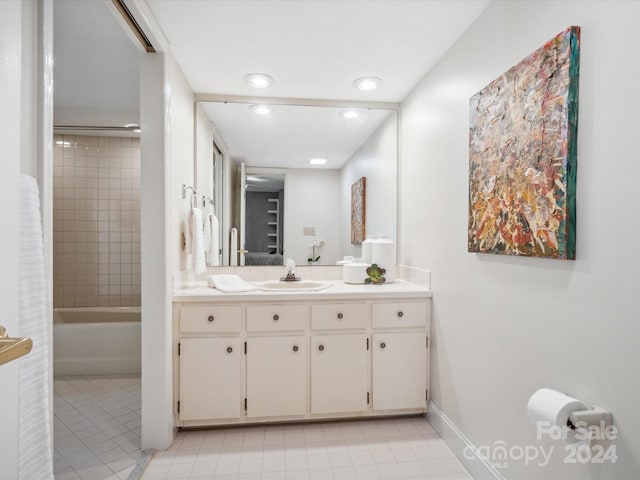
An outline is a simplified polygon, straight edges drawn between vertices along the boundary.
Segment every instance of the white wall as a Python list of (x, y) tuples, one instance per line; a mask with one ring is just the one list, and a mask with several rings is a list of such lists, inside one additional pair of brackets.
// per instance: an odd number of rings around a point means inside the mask
[[(2, 267), (0, 275), (0, 309), (3, 313), (0, 322), (10, 336), (19, 335), (19, 211), (19, 176), (20, 172), (33, 176), (38, 180), (40, 191), (46, 275), (48, 285), (47, 296), (51, 305), (51, 192), (52, 188), (51, 171), (52, 146), (51, 131), (52, 101), (51, 79), (52, 31), (52, 6), (50, 2), (22, 2), (18, 0), (0, 1), (0, 103), (2, 110), (0, 117), (0, 141), (3, 147), (2, 170), (0, 177), (0, 203), (2, 207), (2, 225), (7, 234), (0, 236), (0, 250), (2, 254)], [(19, 478), (19, 360), (0, 366), (0, 411), (3, 415), (0, 439), (0, 475), (2, 479), (13, 480)], [(49, 385), (49, 405), (52, 405), (52, 381)], [(51, 318), (51, 306), (46, 314)]]
[(171, 179), (169, 187), (172, 210), (170, 237), (171, 271), (183, 270), (187, 264), (187, 254), (181, 249), (180, 228), (181, 221), (190, 209), (189, 191), (186, 200), (181, 199), (181, 184), (195, 186), (194, 149), (194, 103), (193, 92), (182, 72), (172, 56), (168, 54), (167, 71), (171, 92), (169, 112), (171, 116), (169, 120)]
[(174, 349), (171, 305), (172, 287), (172, 273), (180, 269), (186, 258), (180, 247), (180, 221), (190, 202), (181, 198), (181, 184), (194, 185), (194, 162), (193, 149), (194, 129), (193, 94), (178, 65), (169, 53), (142, 54), (140, 71), (141, 91), (141, 183), (142, 305), (142, 448), (166, 449), (173, 442), (173, 357)]
[(170, 201), (168, 197), (171, 169), (169, 143), (169, 124), (170, 93), (165, 54), (158, 53), (153, 55), (141, 54), (140, 69), (140, 116), (143, 127), (140, 138), (141, 174), (141, 282), (142, 384), (141, 393), (142, 415), (142, 449), (166, 449), (173, 442), (172, 389), (172, 351), (171, 298), (172, 288), (169, 250), (171, 226), (171, 214)]
[[(324, 265), (331, 265), (341, 258), (340, 253), (340, 171), (336, 170), (306, 169), (292, 169), (287, 171), (285, 183), (285, 195), (284, 238), (285, 258), (291, 258), (299, 265), (307, 265), (307, 260), (311, 255), (310, 243), (317, 239), (322, 239), (326, 242), (322, 250), (318, 253), (321, 257), (320, 263)], [(316, 227), (316, 237), (303, 235), (303, 227)]]
[(397, 152), (398, 146), (397, 115), (394, 111), (389, 116), (382, 124), (346, 163), (341, 170), (341, 215), (341, 246), (340, 251), (345, 255), (361, 256), (361, 246), (351, 245), (351, 185), (361, 177), (366, 175), (366, 234), (371, 235), (386, 234), (396, 242), (397, 212)]
[[(511, 460), (503, 473), (507, 479), (624, 480), (640, 477), (640, 418), (637, 399), (640, 394), (637, 367), (640, 362), (640, 310), (637, 300), (639, 262), (635, 246), (640, 230), (635, 211), (638, 204), (637, 183), (640, 173), (637, 140), (640, 129), (640, 102), (637, 22), (640, 17), (640, 2), (587, 1), (581, 2), (500, 1), (492, 3), (403, 103), (401, 147), (401, 263), (433, 270), (434, 311), (431, 389), (433, 400), (476, 446), (489, 446), (501, 439), (509, 446), (540, 445), (557, 448), (549, 466), (542, 469)], [(582, 26), (578, 146), (577, 201), (577, 261), (561, 261), (466, 253), (467, 230), (469, 97), (569, 25)], [(527, 397), (544, 385), (612, 410), (620, 434), (615, 443), (619, 458), (615, 465), (564, 465), (563, 442), (538, 442), (526, 414)]]
[[(22, 74), (21, 40), (21, 0), (7, 0), (0, 3), (0, 104), (3, 110), (0, 116), (0, 140), (3, 146), (2, 175), (0, 175), (0, 200), (2, 207), (2, 224), (5, 231), (14, 233), (0, 236), (0, 250), (3, 258), (0, 273), (0, 309), (3, 313), (1, 323), (6, 328), (10, 335), (19, 330), (19, 267), (18, 263), (19, 239), (17, 233), (19, 229), (18, 201), (19, 189), (19, 175), (21, 167), (21, 81)], [(0, 462), (3, 478), (18, 479), (19, 408), (18, 361), (0, 366), (0, 407), (3, 417), (0, 439)]]

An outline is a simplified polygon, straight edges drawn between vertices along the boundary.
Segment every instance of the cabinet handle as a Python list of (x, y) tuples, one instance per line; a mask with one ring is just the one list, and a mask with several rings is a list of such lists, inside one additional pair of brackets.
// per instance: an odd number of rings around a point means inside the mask
[(296, 345), (293, 346), (293, 351), (296, 352), (299, 350), (299, 347)]
[(208, 320), (209, 322), (213, 322), (214, 321), (214, 317), (215, 316), (212, 315), (208, 316)]
[(227, 352), (228, 353), (232, 353), (233, 351), (233, 349), (230, 345), (229, 348), (228, 346), (226, 350)]
[(343, 318), (343, 314), (342, 313), (338, 313), (337, 316), (338, 319), (342, 319)]
[(273, 320), (275, 321), (279, 320), (279, 316), (280, 315), (276, 314), (274, 315), (273, 316)]
[(401, 318), (402, 316), (403, 318), (403, 312), (401, 311), (400, 310), (397, 314), (397, 316)]
[(380, 348), (384, 349), (386, 347), (386, 343), (385, 342), (381, 342), (380, 344)]
[(321, 351), (323, 351), (325, 347), (324, 348), (324, 344), (323, 346), (322, 344), (318, 346), (318, 349)]

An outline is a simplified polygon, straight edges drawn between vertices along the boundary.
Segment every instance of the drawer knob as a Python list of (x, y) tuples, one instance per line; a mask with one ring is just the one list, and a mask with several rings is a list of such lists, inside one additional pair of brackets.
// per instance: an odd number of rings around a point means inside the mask
[(293, 351), (296, 352), (299, 350), (299, 347), (296, 345), (293, 346)]
[(324, 351), (324, 347), (325, 349), (324, 344), (323, 346), (322, 344), (318, 346), (319, 351)]
[(277, 314), (273, 315), (273, 319), (274, 321), (278, 321), (279, 320), (279, 316), (280, 315)]
[(338, 313), (337, 316), (338, 319), (342, 319), (343, 318), (343, 314), (342, 313)]
[(233, 349), (230, 345), (229, 348), (228, 346), (226, 350), (227, 352), (228, 353), (232, 353), (233, 351)]
[(212, 315), (208, 316), (208, 320), (209, 322), (213, 322), (214, 321), (214, 317), (215, 316)]
[(401, 318), (402, 316), (403, 318), (403, 312), (401, 311), (400, 310), (397, 314), (397, 316)]
[(385, 342), (381, 342), (380, 344), (380, 348), (383, 349), (386, 347), (386, 343)]

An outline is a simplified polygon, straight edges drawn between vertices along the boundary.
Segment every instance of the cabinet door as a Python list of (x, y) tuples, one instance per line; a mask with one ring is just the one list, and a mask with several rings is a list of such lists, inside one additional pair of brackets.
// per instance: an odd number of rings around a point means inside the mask
[(242, 358), (241, 340), (235, 336), (230, 338), (185, 338), (181, 340), (179, 361), (180, 365), (180, 420), (192, 420), (226, 418), (240, 418), (242, 402), (241, 396)]
[(347, 412), (358, 412), (367, 410), (367, 336), (363, 334), (346, 334), (342, 335), (317, 335), (312, 337), (311, 344), (311, 413), (316, 414)]
[(382, 333), (373, 335), (372, 350), (373, 404), (373, 410), (407, 409), (426, 408), (427, 347), (426, 342), (426, 333)]
[(294, 415), (304, 415), (306, 411), (306, 388), (307, 370), (306, 341), (304, 336), (281, 336), (277, 337), (248, 337), (247, 342), (247, 417), (264, 417)]

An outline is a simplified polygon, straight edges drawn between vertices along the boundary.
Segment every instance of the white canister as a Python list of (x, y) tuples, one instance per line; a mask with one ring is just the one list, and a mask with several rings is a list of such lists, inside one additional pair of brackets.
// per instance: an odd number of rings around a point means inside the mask
[(366, 271), (370, 264), (364, 263), (349, 263), (342, 266), (343, 279), (344, 283), (355, 284), (364, 284), (365, 280), (368, 276)]
[(343, 265), (348, 264), (354, 262), (354, 257), (352, 256), (344, 256), (343, 259), (336, 262), (336, 265)]
[(372, 263), (376, 264), (380, 267), (385, 269), (385, 283), (394, 283), (396, 276), (396, 261), (395, 242), (386, 236), (382, 235), (373, 242), (372, 255)]
[(362, 243), (362, 263), (372, 263), (372, 251), (374, 242), (376, 241), (372, 235), (368, 235), (366, 239)]

